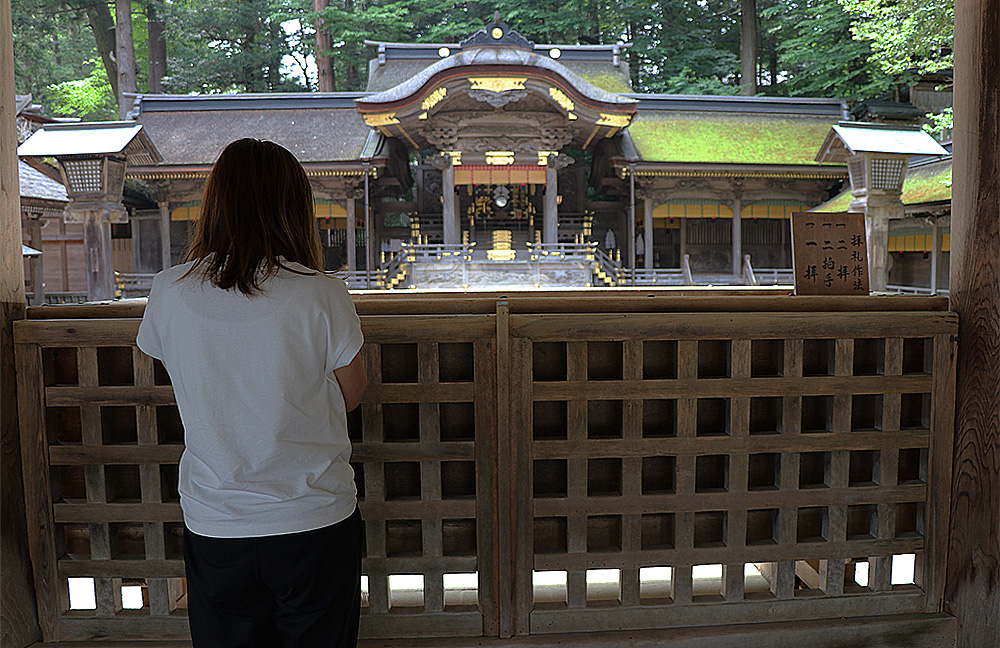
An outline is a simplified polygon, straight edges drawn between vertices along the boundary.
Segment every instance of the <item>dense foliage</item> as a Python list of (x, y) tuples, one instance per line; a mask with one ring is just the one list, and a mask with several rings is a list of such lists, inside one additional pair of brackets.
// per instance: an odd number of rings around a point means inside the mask
[[(497, 10), (508, 24), (536, 43), (631, 43), (625, 54), (636, 92), (699, 94), (735, 94), (739, 92), (741, 0), (480, 0), (327, 0), (317, 13), (312, 0), (131, 0), (138, 91), (145, 92), (156, 83), (170, 93), (261, 92), (316, 90), (314, 59), (316, 21), (330, 34), (334, 89), (338, 91), (364, 90), (368, 61), (375, 52), (364, 40), (454, 43), (483, 27)], [(757, 85), (759, 94), (861, 98), (877, 96), (900, 82), (911, 69), (932, 70), (949, 66), (953, 0), (757, 0)], [(51, 111), (96, 119), (114, 117), (117, 82), (113, 44), (114, 1), (100, 0), (13, 0), (17, 92), (30, 92)], [(148, 46), (159, 38), (154, 26), (161, 24), (166, 57)], [(165, 72), (150, 72), (161, 57)]]

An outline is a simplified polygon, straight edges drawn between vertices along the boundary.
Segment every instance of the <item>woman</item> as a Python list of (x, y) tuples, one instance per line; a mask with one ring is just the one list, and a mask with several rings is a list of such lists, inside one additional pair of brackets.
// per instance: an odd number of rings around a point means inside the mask
[(362, 530), (350, 457), (346, 413), (356, 407), (368, 383), (359, 354), (363, 342), (358, 318), (344, 282), (324, 274), (310, 185), (301, 165), (289, 151), (272, 142), (244, 139), (228, 144), (211, 171), (186, 263), (161, 272), (154, 280), (136, 342), (142, 351), (161, 360), (169, 373), (184, 427), (186, 447), (179, 465), (179, 490), (186, 529), (184, 541), (190, 625), (195, 648), (223, 646), (342, 647), (356, 645), (359, 614)]

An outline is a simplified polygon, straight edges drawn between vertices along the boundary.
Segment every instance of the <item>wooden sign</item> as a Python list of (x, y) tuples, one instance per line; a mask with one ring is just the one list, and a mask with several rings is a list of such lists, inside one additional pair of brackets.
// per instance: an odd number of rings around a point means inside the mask
[(795, 294), (803, 295), (822, 295), (869, 294), (869, 272), (864, 213), (831, 213), (797, 212), (791, 215), (792, 243)]

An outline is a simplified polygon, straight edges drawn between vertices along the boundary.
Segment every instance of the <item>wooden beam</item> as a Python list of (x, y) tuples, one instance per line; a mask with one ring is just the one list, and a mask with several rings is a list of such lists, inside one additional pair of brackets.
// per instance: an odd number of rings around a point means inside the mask
[(1000, 42), (993, 26), (1000, 24), (1000, 0), (964, 0), (955, 4), (954, 168), (950, 286), (952, 307), (959, 315), (959, 336), (950, 540), (945, 605), (958, 619), (958, 648), (995, 646), (1000, 632), (1000, 363), (995, 362), (1000, 353), (1000, 110)]
[(0, 590), (0, 644), (14, 648), (24, 647), (40, 639), (25, 522), (23, 488), (21, 476), (19, 433), (12, 336), (13, 321), (25, 318), (25, 292), (22, 256), (18, 247), (22, 237), (19, 203), (19, 185), (17, 173), (14, 98), (12, 18), (10, 0), (0, 0), (0, 149), (3, 153), (0, 159), (0, 557), (0, 570), (3, 574)]

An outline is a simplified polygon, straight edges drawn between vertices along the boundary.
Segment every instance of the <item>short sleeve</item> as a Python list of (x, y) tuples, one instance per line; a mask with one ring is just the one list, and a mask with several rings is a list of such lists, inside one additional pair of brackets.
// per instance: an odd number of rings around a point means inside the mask
[(159, 294), (157, 287), (158, 282), (154, 279), (150, 292), (136, 339), (137, 346), (146, 354), (154, 358), (163, 360), (163, 353), (160, 334), (157, 324), (157, 318), (156, 314), (158, 310)]
[(360, 350), (363, 344), (363, 337), (358, 316), (353, 302), (344, 282), (337, 278), (329, 278), (332, 285), (327, 304), (329, 318), (328, 349), (326, 366), (329, 373), (346, 366), (351, 362)]

